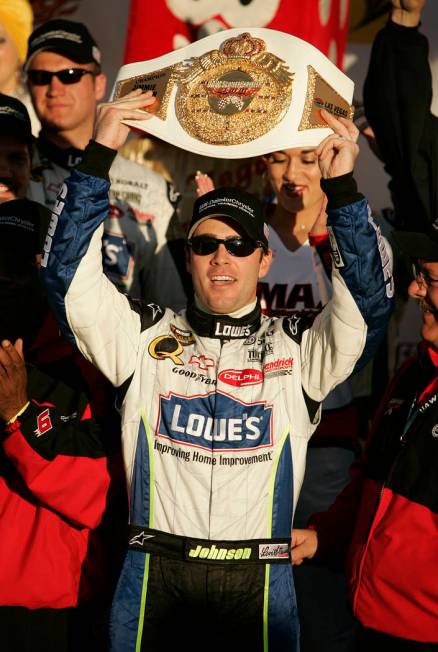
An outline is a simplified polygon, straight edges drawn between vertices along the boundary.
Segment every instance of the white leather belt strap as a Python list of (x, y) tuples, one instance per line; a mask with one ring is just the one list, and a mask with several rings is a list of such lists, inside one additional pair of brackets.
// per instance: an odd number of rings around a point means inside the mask
[(246, 158), (292, 147), (315, 147), (332, 132), (321, 119), (318, 109), (325, 108), (336, 116), (352, 117), (353, 82), (316, 48), (304, 41), (289, 34), (263, 28), (241, 28), (222, 31), (153, 60), (125, 65), (119, 70), (112, 98), (116, 99), (137, 88), (155, 91), (160, 103), (158, 111), (151, 120), (126, 122), (183, 149), (198, 154), (220, 158)]

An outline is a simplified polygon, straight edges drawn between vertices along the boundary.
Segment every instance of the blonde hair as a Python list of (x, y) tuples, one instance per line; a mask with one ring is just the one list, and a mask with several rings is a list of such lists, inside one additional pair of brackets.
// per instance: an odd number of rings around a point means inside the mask
[(15, 44), (19, 55), (20, 62), (22, 63), (26, 60), (28, 38), (32, 32), (33, 20), (33, 12), (30, 3), (26, 0), (0, 0), (0, 21)]

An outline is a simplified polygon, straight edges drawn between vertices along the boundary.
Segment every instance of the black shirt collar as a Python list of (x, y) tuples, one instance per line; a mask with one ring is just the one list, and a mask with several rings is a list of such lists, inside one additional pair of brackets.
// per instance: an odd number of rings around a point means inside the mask
[(261, 308), (258, 302), (253, 310), (249, 313), (240, 318), (233, 318), (227, 315), (215, 315), (207, 313), (199, 309), (192, 302), (187, 305), (186, 317), (190, 325), (198, 336), (205, 337), (216, 338), (225, 340), (246, 338), (259, 329), (261, 320)]
[(42, 136), (37, 139), (37, 146), (41, 156), (54, 163), (66, 169), (72, 169), (81, 163), (84, 154), (84, 150), (72, 147), (64, 148), (60, 148)]

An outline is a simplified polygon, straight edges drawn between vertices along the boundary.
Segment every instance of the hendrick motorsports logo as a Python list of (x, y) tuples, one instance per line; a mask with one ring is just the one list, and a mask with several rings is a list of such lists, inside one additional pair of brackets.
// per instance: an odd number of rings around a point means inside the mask
[(188, 445), (215, 451), (234, 450), (239, 451), (272, 446), (272, 407), (264, 402), (250, 403), (239, 401), (222, 392), (212, 392), (203, 396), (182, 396), (171, 393), (167, 396), (160, 396), (160, 409), (158, 417), (156, 431), (157, 435)]
[(288, 375), (292, 373), (293, 365), (293, 360), (292, 356), (287, 358), (281, 358), (265, 364), (263, 366), (263, 372), (265, 377), (285, 375)]

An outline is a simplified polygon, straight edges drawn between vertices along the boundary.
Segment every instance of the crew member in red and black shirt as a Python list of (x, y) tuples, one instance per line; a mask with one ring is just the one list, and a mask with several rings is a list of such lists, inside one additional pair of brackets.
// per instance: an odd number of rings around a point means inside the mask
[(437, 477), (438, 455), (438, 232), (431, 228), (427, 233), (397, 232), (396, 238), (401, 248), (413, 261), (414, 277), (409, 287), (409, 295), (417, 300), (422, 314), (422, 337), (417, 356), (406, 363), (390, 384), (376, 417), (364, 463), (355, 467), (352, 481), (338, 497), (328, 512), (312, 515), (309, 530), (294, 530), (292, 561), (298, 565), (305, 559), (342, 561), (342, 551), (348, 549), (347, 570), (351, 604), (355, 615), (361, 623), (359, 652), (381, 649), (387, 652), (438, 651), (438, 585), (436, 578), (438, 563), (438, 486)]

